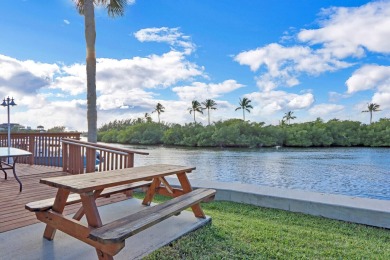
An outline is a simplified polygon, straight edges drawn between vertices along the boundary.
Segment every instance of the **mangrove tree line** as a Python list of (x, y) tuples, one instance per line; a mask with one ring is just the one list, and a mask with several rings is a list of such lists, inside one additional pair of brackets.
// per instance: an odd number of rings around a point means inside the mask
[(113, 143), (155, 145), (170, 145), (200, 147), (270, 147), (275, 146), (298, 147), (330, 147), (347, 146), (390, 147), (390, 119), (386, 118), (382, 118), (377, 122), (367, 125), (357, 121), (341, 121), (337, 119), (330, 120), (326, 122), (319, 118), (311, 122), (289, 124), (271, 125), (266, 125), (263, 123), (242, 121), (241, 119), (232, 119), (224, 121), (218, 121), (211, 125), (204, 126), (200, 123), (191, 123), (183, 125), (177, 124), (158, 123), (138, 118), (139, 119), (116, 120), (104, 125), (98, 129), (98, 141)]

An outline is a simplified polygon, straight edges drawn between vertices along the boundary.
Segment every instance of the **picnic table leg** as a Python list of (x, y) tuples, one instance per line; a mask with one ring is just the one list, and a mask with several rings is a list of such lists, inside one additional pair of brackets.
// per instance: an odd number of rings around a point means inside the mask
[(142, 203), (144, 205), (149, 206), (151, 203), (155, 194), (156, 190), (160, 185), (161, 181), (159, 178), (154, 178), (152, 182), (152, 183), (147, 191), (144, 199)]
[[(102, 226), (102, 222), (98, 210), (96, 203), (96, 194), (92, 192), (88, 192), (90, 193), (80, 194), (84, 212), (88, 223), (89, 228), (91, 229), (97, 228)], [(96, 249), (97, 254), (99, 259), (103, 259), (112, 260), (113, 256), (109, 255), (106, 253), (98, 249)]]
[[(73, 217), (73, 219), (77, 220), (81, 220), (82, 216), (83, 217), (85, 213), (84, 208), (85, 207), (81, 206), (78, 211), (77, 211)], [(95, 199), (99, 197), (99, 195), (104, 191), (102, 190), (98, 190), (94, 192), (94, 195)]]
[[(192, 191), (192, 188), (189, 181), (187, 176), (185, 172), (181, 172), (183, 173), (178, 173), (177, 176), (182, 188), (184, 193), (187, 193)], [(201, 218), (205, 218), (206, 216), (200, 206), (200, 204), (196, 204), (191, 207), (193, 212), (196, 217)]]
[[(62, 214), (66, 204), (67, 199), (69, 195), (70, 191), (65, 189), (59, 188), (57, 192), (57, 193), (52, 209), (55, 212)], [(56, 232), (56, 229), (47, 224), (44, 233), (43, 237), (49, 240), (53, 240)]]

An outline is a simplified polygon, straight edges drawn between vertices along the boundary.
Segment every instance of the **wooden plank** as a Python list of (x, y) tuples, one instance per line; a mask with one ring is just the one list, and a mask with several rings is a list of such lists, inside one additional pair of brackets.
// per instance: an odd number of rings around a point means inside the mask
[[(192, 188), (188, 179), (187, 175), (184, 173), (178, 173), (177, 176), (184, 192), (186, 193), (192, 191)], [(199, 204), (196, 204), (191, 207), (193, 212), (196, 217), (203, 218), (205, 217), (205, 215)]]
[[(0, 174), (0, 233), (37, 223), (40, 221), (36, 218), (35, 214), (25, 209), (25, 204), (33, 201), (51, 198), (55, 196), (57, 190), (49, 186), (40, 184), (39, 180), (43, 178), (67, 175), (60, 167), (50, 167), (37, 165), (21, 164), (18, 163), (16, 167), (17, 173), (23, 184), (23, 191), (19, 194), (19, 184), (13, 178), (12, 174), (9, 174), (8, 180), (4, 180), (4, 176)], [(109, 198), (99, 197), (96, 202), (100, 206), (121, 201), (128, 199), (122, 194), (114, 194)], [(64, 211), (64, 215), (73, 214), (81, 207), (81, 203), (77, 203), (67, 206)]]
[(105, 225), (90, 232), (89, 238), (90, 238), (103, 244), (114, 244), (122, 242), (127, 238), (138, 233), (143, 230), (168, 218), (182, 211), (190, 206), (198, 203), (204, 199), (215, 195), (216, 191), (211, 189), (198, 189), (163, 203), (143, 210)]
[(39, 182), (58, 188), (65, 188), (71, 190), (72, 192), (79, 193), (87, 192), (128, 183), (144, 180), (150, 178), (159, 177), (186, 172), (190, 172), (196, 168), (194, 167), (190, 167), (173, 165), (160, 164), (156, 165), (153, 165), (122, 169), (105, 172), (97, 172), (93, 174), (83, 174), (75, 176), (69, 176), (50, 178), (44, 178)]
[[(22, 227), (40, 222), (36, 218), (35, 214), (31, 212), (24, 209), (24, 207), (19, 207), (19, 212), (15, 213), (14, 215), (2, 218), (2, 222), (0, 226), (0, 233), (3, 232)], [(122, 201), (126, 198), (121, 194), (116, 194), (108, 198), (98, 198), (96, 202), (98, 206), (101, 206)], [(66, 207), (63, 213), (65, 215), (70, 215), (74, 213), (82, 206), (80, 202), (76, 204), (70, 205)]]
[[(86, 217), (88, 223), (88, 227), (93, 230), (94, 228), (98, 228), (102, 226), (102, 222), (96, 203), (96, 197), (103, 191), (101, 190), (96, 190), (98, 191), (80, 194), (80, 195), (82, 202), (83, 207), (82, 208), (83, 212), (78, 211), (75, 216), (74, 218), (78, 218), (81, 217), (81, 214), (84, 213)], [(113, 255), (111, 251), (108, 255), (104, 250), (100, 248), (96, 248), (96, 251), (99, 259), (113, 260)], [(124, 244), (124, 240), (120, 243), (116, 243), (121, 245)]]
[(107, 245), (102, 244), (88, 238), (90, 231), (90, 229), (79, 223), (79, 221), (62, 216), (62, 215), (52, 211), (47, 211), (45, 212), (37, 212), (36, 215), (39, 220), (47, 224), (52, 226), (56, 229), (60, 230), (65, 233), (82, 241), (108, 254), (112, 256), (117, 254), (126, 244), (123, 242)]
[(102, 222), (97, 207), (95, 200), (96, 200), (95, 196), (93, 192), (92, 192), (84, 194), (80, 194), (80, 195), (85, 213), (89, 226), (95, 228), (100, 227), (102, 226)]
[[(54, 203), (55, 197), (47, 199), (36, 201), (34, 201), (27, 204), (25, 206), (26, 209), (33, 212), (44, 211), (51, 209)], [(80, 195), (78, 194), (70, 194), (68, 197), (66, 204), (67, 205), (69, 205), (75, 203), (81, 202)]]
[[(58, 189), (56, 197), (53, 205), (52, 210), (57, 213), (62, 214), (66, 205), (66, 202), (68, 197), (71, 191), (60, 188), (61, 189)], [(51, 240), (54, 238), (56, 231), (57, 230), (53, 227), (47, 224), (43, 235), (45, 239)]]
[[(141, 182), (137, 182), (118, 186), (108, 188), (103, 190), (103, 191), (99, 196), (101, 197), (111, 195), (117, 193), (123, 192), (134, 189), (142, 187), (148, 186), (152, 183), (148, 181), (139, 181)], [(36, 201), (31, 202), (25, 205), (25, 208), (33, 212), (40, 211), (44, 211), (49, 210), (53, 206), (54, 200), (56, 198), (50, 198), (48, 199), (47, 199)], [(70, 194), (67, 200), (66, 206), (67, 205), (69, 205), (81, 202), (81, 199), (79, 194)]]
[(166, 190), (171, 194), (173, 194), (173, 189), (169, 183), (168, 183), (164, 177), (159, 177), (159, 180), (163, 183)]
[(183, 190), (174, 188), (172, 190), (173, 193), (168, 192), (164, 187), (160, 187), (156, 189), (156, 193), (164, 196), (172, 197), (176, 197), (180, 196), (184, 194)]
[(156, 189), (160, 186), (160, 179), (158, 178), (154, 178), (151, 185), (147, 191), (144, 199), (142, 203), (144, 205), (149, 206), (151, 203), (155, 194)]

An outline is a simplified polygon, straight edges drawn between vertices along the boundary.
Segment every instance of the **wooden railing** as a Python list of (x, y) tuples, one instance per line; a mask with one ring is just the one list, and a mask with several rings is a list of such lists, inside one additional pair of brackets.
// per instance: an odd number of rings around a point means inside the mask
[[(17, 162), (21, 163), (50, 166), (55, 166), (59, 167), (62, 166), (62, 145), (61, 140), (65, 138), (69, 139), (78, 140), (80, 139), (80, 133), (11, 133), (11, 147), (19, 148), (31, 152), (33, 156), (19, 158)], [(8, 137), (7, 133), (0, 133), (0, 147), (8, 147)]]
[[(38, 165), (62, 167), (63, 171), (75, 174), (98, 171), (105, 171), (133, 167), (135, 154), (147, 155), (148, 153), (136, 151), (99, 144), (80, 141), (80, 133), (11, 133), (11, 147), (19, 148), (31, 152), (32, 156), (18, 158), (18, 163), (23, 163), (33, 165)], [(7, 134), (0, 133), (0, 147), (7, 147), (8, 143)]]
[(63, 171), (73, 174), (78, 174), (99, 171), (104, 171), (134, 167), (134, 154), (148, 155), (148, 153), (129, 150), (128, 149), (113, 147), (105, 145), (87, 142), (71, 139), (63, 139), (62, 142)]

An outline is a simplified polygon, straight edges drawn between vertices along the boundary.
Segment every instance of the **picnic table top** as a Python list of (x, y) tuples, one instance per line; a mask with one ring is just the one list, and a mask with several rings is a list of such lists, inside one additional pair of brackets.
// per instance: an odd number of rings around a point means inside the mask
[(181, 173), (188, 173), (197, 168), (193, 167), (164, 164), (155, 164), (157, 165), (152, 165), (129, 168), (122, 169), (102, 172), (98, 172), (86, 174), (81, 174), (47, 178), (42, 178), (39, 182), (54, 187), (67, 189), (76, 193), (84, 193), (92, 191), (120, 185), (152, 178), (159, 177)]

